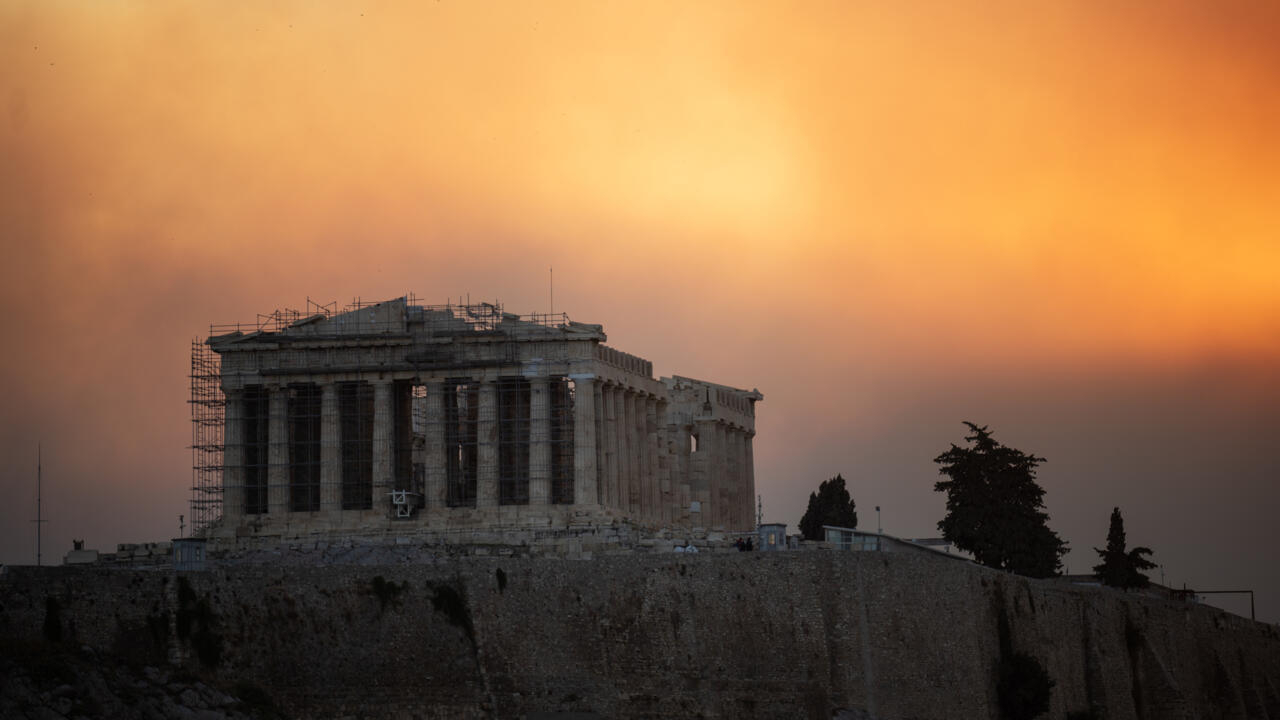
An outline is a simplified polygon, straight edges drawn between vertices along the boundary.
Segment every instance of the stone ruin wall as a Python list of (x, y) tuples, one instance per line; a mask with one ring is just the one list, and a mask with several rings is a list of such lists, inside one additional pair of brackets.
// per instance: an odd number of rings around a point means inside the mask
[[(852, 710), (852, 717), (894, 719), (998, 717), (995, 683), (1000, 617), (1006, 618), (1012, 649), (1036, 656), (1054, 681), (1050, 719), (1096, 710), (1095, 718), (1280, 718), (1280, 635), (1275, 628), (1208, 608), (1013, 576), (962, 563), (914, 555), (822, 551), (805, 553), (639, 554), (577, 559), (472, 557), (409, 565), (285, 567), (249, 563), (176, 576), (172, 572), (84, 567), (8, 568), (0, 579), (0, 640), (39, 643), (52, 597), (65, 645), (86, 645), (142, 666), (180, 660), (215, 683), (250, 682), (264, 689), (289, 714), (299, 718), (344, 716), (504, 717), (572, 711), (602, 717), (830, 717), (836, 709)], [(215, 666), (199, 659), (215, 641), (220, 650)]]
[(564, 316), (517, 316), (503, 312), (500, 305), (419, 306), (401, 298), (332, 315), (316, 314), (274, 328), (228, 327), (192, 350), (195, 477), (191, 518), (194, 531), (221, 542), (247, 536), (322, 536), (396, 533), (404, 527), (451, 532), (514, 527), (567, 529), (625, 521), (654, 529), (707, 527), (742, 532), (754, 527), (755, 501), (753, 442), (758, 393), (680, 376), (654, 378), (652, 362), (607, 346), (602, 326), (571, 322)]

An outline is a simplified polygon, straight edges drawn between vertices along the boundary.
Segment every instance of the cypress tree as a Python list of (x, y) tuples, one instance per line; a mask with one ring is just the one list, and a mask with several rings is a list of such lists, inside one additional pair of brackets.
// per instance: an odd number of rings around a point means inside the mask
[(821, 482), (817, 493), (811, 493), (807, 509), (800, 522), (800, 528), (805, 540), (824, 540), (823, 525), (853, 528), (857, 526), (857, 515), (854, 502), (846, 488), (845, 479), (839, 474), (830, 480)]
[(1103, 562), (1093, 567), (1095, 575), (1104, 585), (1125, 589), (1147, 587), (1150, 578), (1141, 571), (1157, 567), (1143, 556), (1152, 554), (1152, 550), (1145, 547), (1137, 547), (1126, 552), (1126, 535), (1120, 509), (1115, 506), (1111, 515), (1106, 550), (1094, 548)]

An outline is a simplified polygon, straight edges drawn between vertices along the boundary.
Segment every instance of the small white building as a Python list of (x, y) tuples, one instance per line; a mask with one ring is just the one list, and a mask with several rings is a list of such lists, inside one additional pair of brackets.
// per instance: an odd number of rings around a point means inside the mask
[(205, 569), (207, 539), (200, 537), (186, 537), (172, 540), (173, 554), (173, 564), (175, 571), (199, 571)]
[(92, 564), (98, 562), (99, 558), (99, 552), (95, 549), (84, 549), (84, 540), (73, 540), (73, 549), (67, 552), (64, 558), (64, 564), (68, 565), (81, 564)]
[(781, 523), (760, 524), (757, 532), (758, 536), (757, 541), (758, 549), (762, 551), (775, 551), (787, 549), (786, 524)]
[(865, 532), (856, 529), (831, 526), (823, 526), (825, 542), (835, 549), (861, 551), (894, 552), (912, 551), (933, 553), (962, 560), (968, 560), (960, 555), (950, 554), (950, 543), (944, 539), (938, 538), (905, 539), (878, 533)]

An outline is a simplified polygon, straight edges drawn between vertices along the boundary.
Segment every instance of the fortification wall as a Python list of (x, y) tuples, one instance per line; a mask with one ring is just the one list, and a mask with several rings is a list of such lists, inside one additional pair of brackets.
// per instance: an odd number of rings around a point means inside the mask
[(0, 635), (6, 643), (38, 643), (55, 628), (64, 645), (91, 647), (139, 665), (184, 662), (214, 684), (255, 683), (292, 716), (536, 717), (541, 713), (594, 713), (601, 717), (828, 718), (841, 707), (853, 718), (998, 718), (996, 673), (1004, 625), (1009, 649), (1034, 655), (1055, 681), (1049, 718), (1092, 712), (1096, 718), (1280, 718), (1280, 635), (1275, 628), (1207, 608), (1048, 581), (1033, 581), (924, 555), (828, 552), (605, 556), (587, 560), (544, 558), (462, 558), (417, 565), (290, 567), (243, 565), (175, 576), (172, 572), (89, 567), (9, 568), (0, 580)]

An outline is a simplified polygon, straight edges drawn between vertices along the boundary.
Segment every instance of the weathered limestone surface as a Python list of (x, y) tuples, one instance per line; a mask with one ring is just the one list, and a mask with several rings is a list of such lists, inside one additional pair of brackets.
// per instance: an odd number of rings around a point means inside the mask
[(269, 514), (278, 517), (288, 513), (289, 501), (289, 454), (287, 406), (286, 390), (274, 386), (269, 392), (269, 449), (268, 492)]
[(583, 507), (594, 507), (598, 505), (597, 485), (596, 418), (593, 386), (594, 376), (575, 376), (576, 396), (574, 406), (574, 431), (575, 435), (574, 484), (575, 491), (574, 504)]
[(321, 509), (331, 514), (340, 511), (342, 507), (339, 418), (338, 403), (336, 389), (333, 384), (326, 384), (322, 386), (321, 449)]
[(530, 439), (529, 490), (530, 504), (537, 506), (546, 505), (550, 500), (550, 455), (551, 451), (550, 440), (550, 400), (548, 396), (548, 384), (546, 378), (532, 378), (530, 382), (531, 407), (530, 414)]
[[(1100, 719), (1280, 718), (1280, 635), (1276, 628), (1208, 608), (1049, 581), (1029, 580), (922, 555), (817, 551), (784, 553), (620, 555), (585, 560), (472, 558), (411, 565), (295, 567), (243, 565), (190, 574), (83, 567), (9, 568), (0, 579), (0, 638), (5, 644), (40, 643), (54, 622), (62, 642), (144, 665), (179, 660), (212, 685), (255, 684), (294, 717), (507, 717), (556, 712), (592, 713), (599, 717), (828, 718), (841, 708), (862, 719), (997, 718), (995, 674), (1001, 619), (1007, 624), (1011, 650), (1035, 656), (1055, 681), (1049, 718), (1092, 711)], [(221, 649), (215, 662), (206, 656), (211, 641)]]
[[(282, 537), (340, 533), (395, 533), (399, 526), (437, 530), (478, 527), (569, 528), (588, 520), (600, 525), (620, 520), (655, 528), (711, 526), (730, 532), (750, 531), (754, 482), (748, 445), (743, 456), (742, 435), (753, 433), (759, 393), (680, 376), (654, 378), (651, 362), (607, 346), (602, 326), (572, 322), (563, 316), (516, 316), (495, 305), (419, 306), (400, 298), (331, 315), (319, 314), (269, 329), (239, 330), (210, 337), (207, 342), (219, 358), (220, 383), (225, 396), (222, 514), (195, 529), (220, 544), (245, 536)], [(269, 395), (268, 417), (247, 416), (245, 398), (256, 398)], [(264, 507), (256, 483), (264, 470), (269, 487)], [(687, 446), (695, 433), (701, 444), (692, 461)], [(397, 505), (392, 490), (409, 492)]]
[(383, 380), (374, 383), (374, 408), (372, 466), (373, 477), (372, 482), (372, 492), (374, 508), (386, 507), (386, 499), (393, 487), (392, 448), (391, 426), (392, 410), (392, 384), (388, 381)]
[[(442, 423), (429, 423), (425, 440), (425, 502), (432, 507), (445, 507), (447, 493), (446, 452), (444, 427)], [(426, 413), (428, 417), (441, 417), (443, 413), (443, 381), (435, 380), (427, 385)]]
[[(241, 442), (226, 444), (224, 454), (224, 487), (222, 501), (222, 513), (228, 525), (238, 525), (244, 512), (244, 447)], [(242, 428), (244, 403), (242, 390), (225, 391), (224, 432), (226, 437), (241, 438), (243, 432)]]
[(478, 418), (479, 457), (476, 508), (496, 507), (498, 503), (498, 430), (496, 409), (497, 397), (497, 386), (491, 381), (481, 382), (479, 395)]

